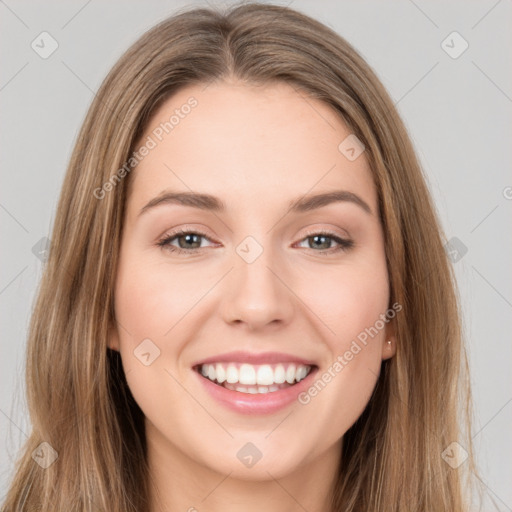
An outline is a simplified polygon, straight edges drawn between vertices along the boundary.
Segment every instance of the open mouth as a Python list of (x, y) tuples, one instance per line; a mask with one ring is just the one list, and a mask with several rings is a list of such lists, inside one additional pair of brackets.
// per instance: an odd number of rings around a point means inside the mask
[(210, 364), (201, 364), (193, 367), (201, 376), (220, 386), (232, 391), (249, 394), (262, 394), (271, 393), (291, 387), (306, 378), (316, 367), (315, 365), (307, 365), (292, 363), (284, 363), (255, 365), (244, 363), (225, 362)]

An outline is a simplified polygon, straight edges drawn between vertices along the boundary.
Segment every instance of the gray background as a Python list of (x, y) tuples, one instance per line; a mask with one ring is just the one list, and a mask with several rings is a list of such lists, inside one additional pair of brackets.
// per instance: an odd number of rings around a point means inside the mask
[[(511, 0), (433, 2), (429, 1), (314, 1), (294, 0), (289, 5), (322, 21), (346, 38), (369, 62), (391, 94), (407, 126), (425, 170), (448, 238), (456, 237), (460, 259), (454, 263), (459, 283), (471, 368), (476, 415), (474, 441), (487, 494), (495, 500), (499, 510), (512, 511), (511, 463), (512, 387), (510, 330), (512, 315), (510, 214), (512, 206), (511, 146), (512, 136), (512, 59)], [(44, 235), (49, 237), (63, 176), (80, 125), (96, 89), (121, 53), (152, 25), (184, 6), (207, 6), (207, 2), (157, 1), (115, 1), (19, 2), (0, 0), (0, 42), (1, 164), (0, 225), (2, 245), (0, 265), (0, 304), (2, 332), (0, 366), (0, 498), (4, 497), (15, 454), (30, 429), (25, 407), (23, 371), (26, 331), (35, 294), (43, 265), (31, 250)], [(448, 55), (441, 43), (455, 30), (469, 43), (469, 48), (455, 59)], [(45, 30), (59, 43), (56, 51), (44, 60), (30, 45)], [(452, 38), (446, 42), (457, 52), (462, 42)]]

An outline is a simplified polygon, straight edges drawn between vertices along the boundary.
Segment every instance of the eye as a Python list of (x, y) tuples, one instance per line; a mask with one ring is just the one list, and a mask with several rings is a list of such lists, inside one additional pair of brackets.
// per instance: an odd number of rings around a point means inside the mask
[[(167, 235), (156, 244), (160, 247), (163, 247), (171, 252), (175, 252), (189, 255), (194, 252), (197, 252), (197, 249), (202, 249), (201, 244), (201, 239), (204, 238), (209, 240), (206, 234), (201, 232), (181, 230), (180, 231)], [(179, 247), (170, 244), (175, 241), (178, 242)]]
[[(201, 239), (205, 239), (211, 241), (205, 233), (194, 231), (181, 230), (170, 234), (158, 241), (157, 246), (162, 247), (171, 252), (188, 255), (199, 252), (205, 247), (201, 247)], [(354, 246), (353, 240), (342, 238), (335, 233), (327, 232), (311, 232), (299, 243), (310, 242), (310, 250), (326, 255), (348, 250)], [(331, 247), (333, 240), (337, 245), (337, 247)], [(171, 244), (178, 241), (178, 247)]]
[[(314, 250), (314, 252), (318, 252), (321, 254), (326, 255), (348, 250), (354, 246), (353, 240), (339, 237), (337, 234), (329, 232), (314, 232), (310, 233), (307, 233), (307, 237), (302, 240), (301, 243), (305, 242), (309, 242), (310, 248), (318, 248), (322, 250)], [(335, 247), (331, 247), (333, 241), (339, 246)]]

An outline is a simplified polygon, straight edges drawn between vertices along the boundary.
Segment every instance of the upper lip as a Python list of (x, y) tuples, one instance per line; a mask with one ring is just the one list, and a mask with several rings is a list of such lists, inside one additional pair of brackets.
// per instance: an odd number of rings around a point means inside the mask
[(278, 352), (269, 352), (255, 353), (240, 351), (231, 352), (219, 354), (196, 362), (193, 366), (200, 366), (204, 364), (208, 364), (226, 362), (233, 362), (253, 364), (273, 364), (289, 362), (294, 363), (312, 366), (316, 366), (315, 362), (294, 355)]

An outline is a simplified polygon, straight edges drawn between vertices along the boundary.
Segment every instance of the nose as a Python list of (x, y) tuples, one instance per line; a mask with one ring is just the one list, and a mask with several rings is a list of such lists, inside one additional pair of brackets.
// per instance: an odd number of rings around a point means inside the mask
[(246, 262), (238, 254), (234, 254), (235, 262), (234, 268), (227, 277), (221, 307), (221, 315), (228, 324), (244, 324), (249, 331), (262, 329), (268, 326), (281, 327), (290, 323), (293, 317), (295, 295), (286, 278), (290, 274), (283, 270), (282, 265), (278, 265), (270, 250), (264, 250), (256, 260), (250, 263)]

